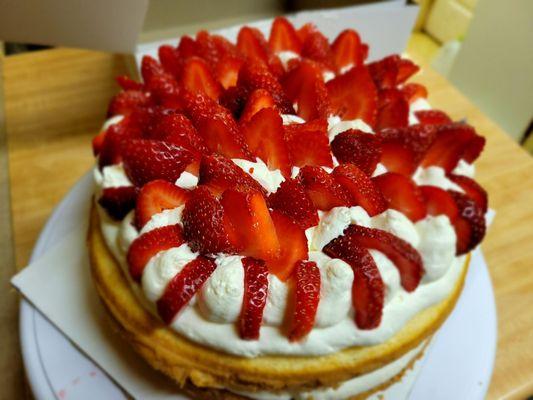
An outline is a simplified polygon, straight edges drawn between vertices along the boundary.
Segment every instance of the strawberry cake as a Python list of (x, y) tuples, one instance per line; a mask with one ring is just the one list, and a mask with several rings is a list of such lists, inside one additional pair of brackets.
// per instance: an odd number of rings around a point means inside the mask
[(461, 291), (471, 252), (485, 235), (486, 191), (473, 179), (474, 165), (486, 141), (466, 122), (454, 122), (445, 112), (429, 107), (425, 86), (407, 81), (420, 69), (411, 60), (394, 55), (368, 63), (369, 48), (354, 29), (343, 30), (331, 43), (312, 23), (296, 29), (286, 18), (276, 18), (267, 38), (256, 28), (242, 27), (235, 43), (202, 30), (194, 37), (183, 36), (177, 46), (161, 45), (158, 60), (146, 55), (142, 61), (141, 82), (122, 76), (117, 79), (122, 90), (110, 101), (107, 123), (93, 141), (96, 188), (89, 235), (92, 274), (100, 297), (125, 339), (152, 366), (176, 382), (176, 389), (199, 399), (362, 399), (398, 381), (423, 353), (432, 336), (452, 310)]

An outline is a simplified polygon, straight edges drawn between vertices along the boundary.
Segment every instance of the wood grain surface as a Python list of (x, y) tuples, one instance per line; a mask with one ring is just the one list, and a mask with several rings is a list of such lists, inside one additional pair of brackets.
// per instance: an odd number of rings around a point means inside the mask
[[(103, 53), (68, 49), (56, 49), (9, 57), (4, 60), (3, 72), (8, 140), (12, 211), (16, 264), (20, 268), (26, 264), (39, 232), (53, 208), (82, 174), (90, 168), (93, 162), (90, 141), (104, 120), (108, 99), (117, 89), (113, 77), (126, 71), (126, 64), (123, 57)], [(414, 80), (426, 84), (430, 93), (430, 101), (434, 107), (444, 109), (455, 119), (467, 118), (488, 140), (486, 149), (476, 165), (478, 181), (489, 191), (491, 207), (498, 212), (483, 245), (495, 291), (498, 314), (498, 348), (494, 372), (488, 395), (489, 399), (523, 399), (533, 394), (533, 247), (533, 159), (444, 79), (429, 68), (424, 68)], [(15, 392), (11, 398), (20, 398)]]

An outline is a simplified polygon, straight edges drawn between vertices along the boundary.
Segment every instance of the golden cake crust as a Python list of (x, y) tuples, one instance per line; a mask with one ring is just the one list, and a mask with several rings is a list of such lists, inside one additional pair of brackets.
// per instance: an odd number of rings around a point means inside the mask
[[(221, 352), (190, 341), (170, 329), (140, 304), (122, 270), (109, 250), (101, 233), (99, 215), (93, 205), (88, 234), (88, 244), (92, 274), (97, 290), (107, 309), (118, 325), (123, 336), (150, 365), (170, 377), (182, 388), (193, 391), (228, 388), (245, 391), (305, 390), (323, 386), (335, 386), (342, 382), (386, 365), (420, 344), (438, 329), (455, 305), (463, 285), (470, 258), (466, 259), (462, 273), (450, 295), (439, 303), (419, 313), (388, 341), (379, 345), (348, 348), (330, 355), (309, 357), (287, 356), (263, 356), (252, 358), (241, 357)], [(234, 395), (222, 390), (216, 390), (219, 399), (240, 399)]]

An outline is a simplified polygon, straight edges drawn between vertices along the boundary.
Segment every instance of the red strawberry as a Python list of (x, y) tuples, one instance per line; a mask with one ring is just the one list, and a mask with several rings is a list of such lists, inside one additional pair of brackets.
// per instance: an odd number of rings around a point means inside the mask
[(428, 93), (427, 89), (423, 85), (416, 83), (410, 83), (404, 85), (401, 89), (402, 94), (407, 102), (410, 104), (414, 103), (417, 100), (421, 98), (428, 98)]
[(216, 265), (213, 260), (200, 256), (194, 260), (185, 265), (181, 271), (173, 277), (166, 287), (162, 297), (156, 303), (157, 309), (160, 316), (164, 323), (170, 324), (183, 307), (187, 305), (191, 299), (201, 288), (214, 271), (216, 269)]
[(231, 114), (224, 108), (208, 97), (201, 94), (194, 95), (189, 93), (183, 97), (186, 110), (191, 118), (200, 135), (203, 137), (210, 151), (216, 152), (230, 158), (237, 158), (250, 159), (250, 154), (241, 132), (236, 122)]
[(186, 59), (190, 57), (199, 55), (197, 51), (198, 47), (196, 41), (190, 37), (185, 35), (181, 37), (177, 49), (178, 57), (182, 59)]
[(361, 329), (369, 329), (376, 328), (381, 322), (385, 293), (385, 288), (380, 274), (376, 264), (368, 250), (360, 246), (355, 236), (346, 234), (333, 240), (323, 248), (323, 252), (333, 258), (340, 258), (352, 267), (354, 274), (354, 279), (352, 287), (352, 301), (355, 312), (355, 317), (356, 325)]
[(292, 314), (291, 323), (288, 336), (290, 341), (299, 341), (309, 333), (313, 327), (320, 298), (321, 277), (320, 272), (315, 262), (309, 261), (298, 261), (293, 274), (296, 286), (294, 293), (294, 309)]
[(426, 204), (428, 215), (447, 215), (451, 223), (454, 223), (458, 216), (459, 210), (450, 194), (446, 191), (440, 188), (433, 186), (420, 186), (419, 188)]
[(239, 118), (243, 111), (250, 93), (248, 89), (240, 86), (231, 86), (223, 92), (219, 99), (220, 105), (224, 107), (231, 112), (231, 113), (235, 118)]
[(482, 210), (485, 214), (488, 208), (488, 196), (486, 191), (474, 180), (468, 177), (460, 175), (451, 174), (447, 177), (462, 188), (467, 196), (474, 200)]
[(152, 230), (147, 232), (135, 239), (128, 250), (127, 259), (129, 266), (130, 275), (136, 282), (140, 281), (144, 269), (149, 260), (159, 252), (172, 248), (181, 246), (185, 242), (183, 236), (181, 227), (178, 225), (169, 225)]
[[(389, 128), (378, 132), (378, 136), (381, 140), (383, 144), (398, 144), (412, 151), (414, 163), (418, 164), (434, 141), (437, 136), (437, 130), (435, 126), (417, 125), (413, 125), (407, 127), (396, 129)], [(385, 155), (385, 148), (383, 152)]]
[(159, 75), (155, 75), (151, 80), (146, 83), (146, 86), (150, 93), (153, 103), (167, 108), (182, 109), (181, 98), (181, 93), (177, 82), (174, 77), (167, 73)]
[(109, 117), (115, 115), (126, 115), (139, 108), (144, 107), (151, 105), (151, 100), (150, 95), (140, 90), (128, 90), (126, 91), (122, 91), (115, 95), (111, 100), (108, 108), (107, 115)]
[(184, 235), (193, 251), (198, 251), (202, 254), (233, 253), (239, 250), (237, 246), (237, 239), (234, 229), (226, 215), (222, 206), (206, 187), (199, 186), (192, 191), (183, 211), (182, 216)]
[(377, 131), (387, 128), (398, 128), (408, 126), (409, 110), (409, 105), (400, 91), (396, 89), (388, 89), (379, 91), (378, 100), (378, 108), (376, 126)]
[(272, 211), (271, 214), (275, 227), (280, 246), (280, 252), (278, 257), (267, 261), (267, 265), (270, 272), (274, 274), (280, 279), (285, 281), (292, 273), (297, 261), (308, 258), (308, 245), (304, 230), (297, 225), (289, 218), (283, 214), (277, 211)]
[(274, 52), (289, 51), (300, 54), (302, 45), (298, 36), (292, 24), (284, 17), (278, 17), (273, 20), (269, 40), (269, 49)]
[(302, 42), (302, 56), (321, 63), (327, 65), (330, 69), (334, 69), (332, 58), (331, 50), (328, 39), (319, 31), (315, 27), (315, 29), (312, 28), (307, 31), (305, 38)]
[(377, 92), (374, 84), (366, 67), (362, 66), (358, 66), (351, 69), (347, 72), (327, 82), (326, 84), (330, 99), (330, 102), (333, 114), (340, 116), (343, 120), (361, 119), (371, 126), (375, 124), (377, 109)]
[(253, 116), (250, 121), (242, 126), (242, 131), (249, 148), (252, 152), (264, 161), (268, 166), (272, 170), (278, 169), (286, 176), (290, 175), (291, 165), (287, 145), (284, 140), (284, 133), (282, 119), (278, 112), (272, 108), (264, 108)]
[(423, 264), (420, 254), (410, 244), (394, 235), (385, 231), (356, 225), (350, 225), (345, 231), (344, 235), (350, 237), (360, 246), (364, 248), (377, 250), (385, 254), (395, 265), (399, 270), (402, 287), (409, 292), (415, 290), (419, 283), (423, 274)]
[(297, 105), (297, 114), (305, 120), (311, 120), (317, 118), (326, 118), (329, 114), (329, 105), (328, 92), (325, 85), (320, 68), (317, 64), (307, 60), (302, 60), (298, 65), (290, 70), (285, 76), (283, 80), (283, 85), (286, 93), (291, 102)]
[(199, 175), (199, 185), (205, 186), (217, 197), (221, 195), (226, 189), (238, 186), (245, 186), (264, 193), (264, 190), (261, 185), (245, 172), (230, 160), (220, 155), (212, 154), (214, 155), (204, 156), (201, 161)]
[(397, 210), (401, 212), (414, 222), (418, 221), (426, 216), (427, 212), (423, 197), (419, 189), (411, 179), (403, 175), (396, 173), (389, 172), (373, 178), (373, 181), (378, 187), (387, 201), (390, 208)]
[(137, 197), (137, 189), (132, 186), (125, 186), (121, 187), (112, 187), (104, 189), (102, 195), (98, 201), (101, 206), (107, 211), (108, 215), (117, 220), (121, 220), (134, 208)]
[(210, 35), (207, 31), (204, 30), (197, 32), (196, 37), (197, 50), (198, 55), (206, 61), (211, 67), (217, 64), (223, 56), (230, 54), (235, 54), (236, 50), (235, 46), (225, 38), (217, 35)]
[(299, 39), (302, 43), (312, 34), (312, 32), (316, 31), (319, 29), (312, 23), (306, 23), (297, 30), (297, 35)]
[(385, 89), (394, 88), (395, 86), (404, 82), (412, 75), (420, 69), (413, 62), (407, 59), (403, 59), (397, 55), (391, 55), (381, 60), (368, 64), (368, 68), (373, 79), (376, 85), (379, 89)]
[(198, 156), (210, 153), (202, 137), (200, 136), (190, 120), (184, 115), (172, 110), (159, 110), (154, 113), (154, 117), (146, 133), (148, 138), (160, 140), (176, 145), (181, 146)]
[(463, 153), (462, 157), (465, 161), (469, 163), (473, 163), (479, 156), (483, 150), (485, 145), (486, 139), (483, 137), (476, 134), (470, 141), (466, 147)]
[(317, 211), (311, 199), (306, 192), (302, 184), (295, 179), (286, 179), (280, 186), (275, 193), (271, 194), (268, 199), (268, 203), (271, 208), (284, 214), (290, 218), (299, 226), (304, 229), (314, 226), (318, 224), (318, 216)]
[(137, 228), (140, 229), (148, 222), (153, 215), (162, 212), (163, 210), (175, 208), (184, 204), (188, 198), (189, 192), (171, 183), (164, 180), (155, 180), (144, 185), (140, 190), (136, 205), (135, 220)]
[(163, 75), (166, 73), (164, 69), (159, 62), (150, 56), (147, 55), (142, 58), (141, 65), (141, 75), (145, 84), (151, 81), (155, 77), (159, 75)]
[(459, 210), (459, 216), (455, 222), (454, 226), (457, 236), (457, 255), (461, 255), (467, 253), (475, 248), (482, 240), (486, 231), (486, 225), (485, 216), (483, 210), (476, 202), (476, 201), (461, 193), (449, 190), (451, 191), (448, 191), (454, 200)]
[(133, 90), (134, 91), (141, 91), (143, 88), (143, 84), (135, 81), (129, 77), (125, 75), (120, 76), (116, 77), (116, 80), (119, 86), (125, 91)]
[(442, 111), (438, 110), (421, 110), (415, 112), (415, 115), (421, 125), (444, 125), (452, 123), (452, 121), (450, 117)]
[(350, 163), (355, 165), (369, 176), (373, 173), (381, 157), (381, 144), (379, 138), (375, 135), (371, 134), (355, 129), (350, 129), (337, 135), (331, 143), (331, 148), (334, 155), (340, 163)]
[(177, 180), (186, 167), (195, 160), (194, 154), (182, 147), (162, 142), (152, 140), (134, 139), (124, 143), (122, 152), (125, 172), (129, 179), (137, 186), (141, 186), (150, 181), (158, 179), (163, 179), (173, 183)]
[(276, 104), (282, 113), (294, 113), (294, 111), (291, 103), (287, 97), (281, 85), (277, 79), (264, 64), (254, 62), (246, 62), (241, 68), (239, 72), (238, 85), (247, 88), (250, 92), (256, 89), (265, 89), (271, 94)]
[(251, 93), (247, 100), (246, 104), (242, 113), (240, 117), (240, 122), (246, 122), (250, 121), (253, 116), (261, 110), (265, 108), (275, 108), (275, 104), (274, 100), (268, 91), (264, 89), (257, 89)]
[(447, 173), (451, 172), (468, 149), (470, 144), (474, 142), (477, 135), (471, 126), (464, 124), (451, 124), (449, 125), (443, 125), (438, 128), (438, 135), (426, 152), (420, 164), (422, 167), (437, 166), (442, 167)]
[(306, 191), (316, 208), (326, 211), (339, 206), (349, 206), (351, 202), (348, 194), (345, 190), (336, 180), (320, 167), (310, 166), (306, 166), (301, 169), (299, 173), (298, 178), (305, 188)]
[(102, 142), (98, 159), (99, 168), (109, 165), (116, 164), (122, 161), (122, 143), (141, 136), (141, 127), (133, 117), (133, 113), (121, 119), (123, 120), (110, 126), (105, 132)]
[(216, 66), (215, 69), (215, 75), (217, 79), (225, 90), (233, 86), (236, 86), (240, 69), (245, 60), (234, 56), (230, 57), (223, 58)]
[(191, 57), (185, 61), (181, 77), (181, 84), (190, 92), (194, 94), (197, 93), (202, 93), (208, 96), (212, 99), (217, 100), (222, 92), (221, 86), (214, 78), (206, 61), (197, 57)]
[(319, 166), (332, 167), (333, 163), (330, 146), (327, 135), (327, 121), (322, 119), (318, 119), (301, 124), (290, 124), (284, 126), (285, 138), (293, 165), (300, 167), (309, 166)]
[(245, 340), (255, 340), (259, 339), (261, 325), (263, 317), (263, 311), (266, 304), (268, 293), (268, 270), (263, 260), (257, 260), (246, 256), (242, 261), (245, 275), (244, 282), (244, 291), (243, 304), (239, 324), (239, 333), (241, 338)]
[(358, 33), (351, 29), (346, 29), (339, 34), (331, 46), (332, 49), (333, 61), (338, 71), (342, 70), (342, 68), (349, 66), (358, 66), (363, 64), (363, 55), (361, 47), (361, 41)]
[(344, 189), (349, 195), (351, 199), (351, 205), (359, 205), (365, 209), (369, 215), (374, 216), (384, 211), (387, 207), (387, 203), (380, 191), (367, 175), (353, 164), (342, 164), (335, 168), (332, 174), (335, 179)]
[(237, 228), (235, 232), (242, 249), (241, 254), (259, 259), (268, 260), (275, 258), (279, 255), (280, 247), (275, 228), (264, 198), (261, 193), (246, 187), (238, 187), (228, 189), (222, 194), (221, 202), (225, 214), (232, 224)]
[(241, 28), (238, 34), (237, 43), (237, 48), (243, 55), (251, 60), (258, 60), (262, 62), (266, 65), (268, 64), (268, 55), (266, 47), (266, 42), (262, 34), (258, 29), (245, 26), (246, 27)]
[(165, 71), (173, 76), (173, 77), (178, 78), (181, 74), (182, 64), (185, 59), (180, 57), (179, 51), (175, 47), (168, 45), (161, 45), (158, 50), (158, 57)]
[(415, 157), (413, 152), (410, 148), (406, 147), (399, 143), (389, 142), (382, 143), (382, 152), (380, 162), (384, 165), (388, 172), (395, 172), (406, 176), (411, 177), (415, 171), (417, 166), (415, 162)]
[(92, 142), (93, 156), (98, 156), (102, 149), (106, 134), (106, 130), (102, 130), (94, 137), (93, 137)]

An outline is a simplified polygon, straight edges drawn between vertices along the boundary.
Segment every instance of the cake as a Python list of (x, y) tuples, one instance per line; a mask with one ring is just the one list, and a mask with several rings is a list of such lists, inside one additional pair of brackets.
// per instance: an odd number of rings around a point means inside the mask
[(123, 337), (144, 360), (176, 383), (176, 389), (196, 399), (363, 399), (398, 381), (423, 353), (433, 335), (453, 308), (462, 289), (471, 253), (485, 235), (486, 193), (474, 179), (474, 164), (486, 142), (467, 122), (454, 122), (445, 112), (429, 107), (425, 86), (406, 81), (420, 69), (410, 59), (396, 55), (368, 63), (369, 48), (352, 28), (343, 31), (331, 42), (311, 23), (296, 29), (286, 18), (275, 18), (268, 39), (256, 28), (242, 27), (235, 43), (205, 31), (181, 38), (177, 46), (161, 45), (158, 58), (143, 57), (140, 83), (124, 75), (116, 79), (122, 89), (110, 102), (107, 121), (93, 141), (96, 186), (88, 240), (92, 274), (98, 294)]

